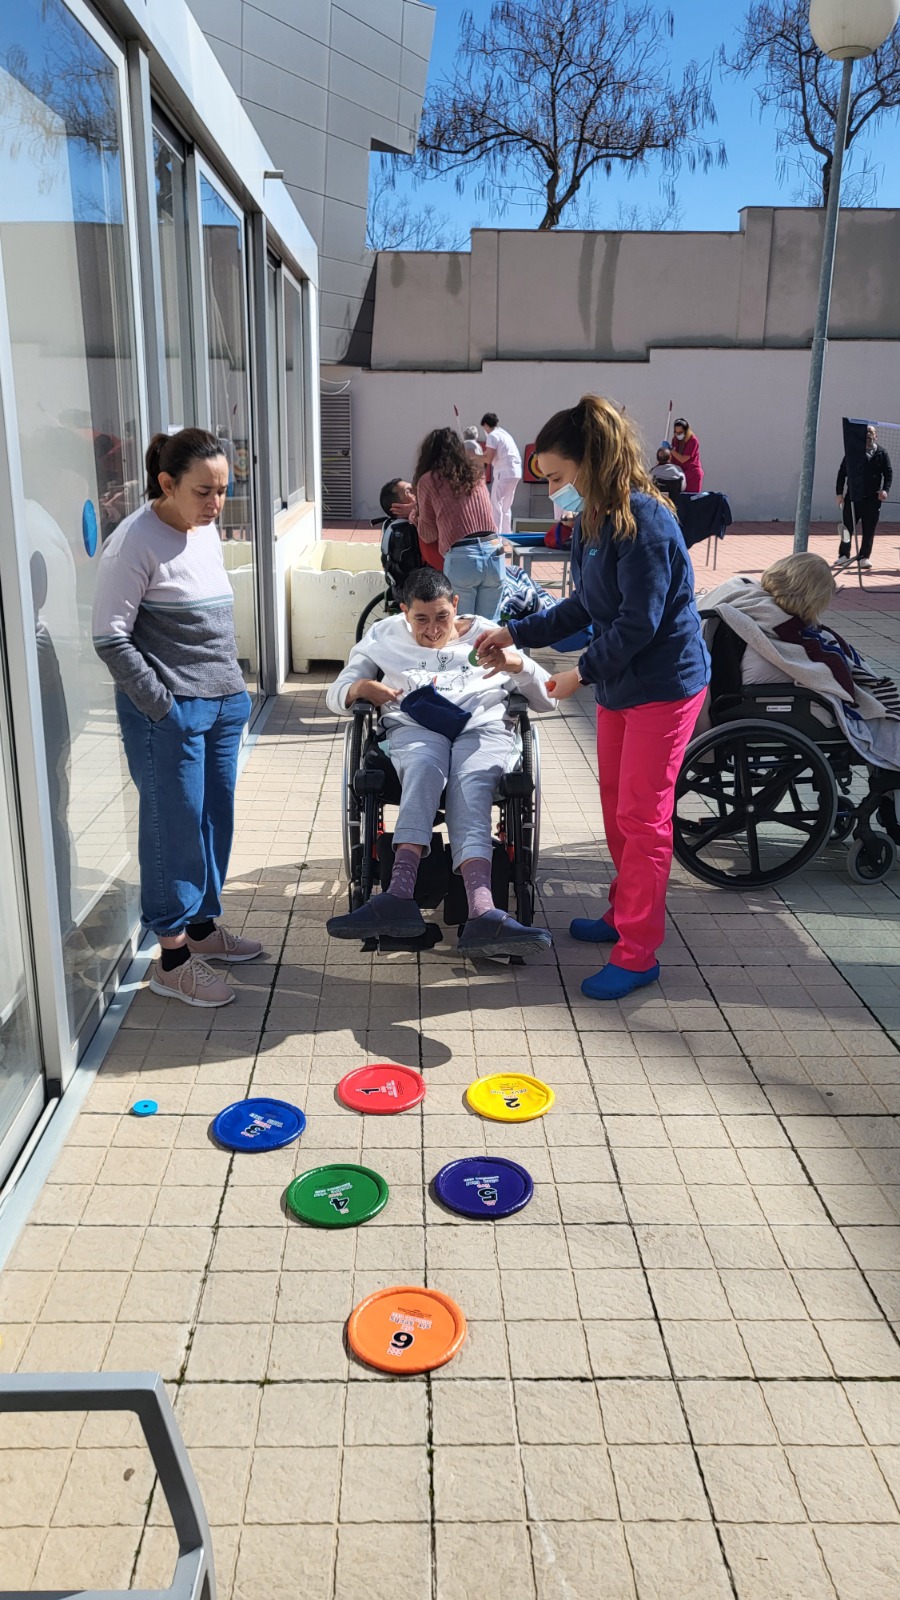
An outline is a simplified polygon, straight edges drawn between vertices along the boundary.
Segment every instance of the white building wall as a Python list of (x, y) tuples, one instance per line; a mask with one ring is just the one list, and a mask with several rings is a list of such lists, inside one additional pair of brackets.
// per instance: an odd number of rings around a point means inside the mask
[[(677, 414), (687, 415), (701, 442), (706, 487), (727, 493), (736, 520), (790, 520), (794, 516), (809, 361), (809, 350), (655, 349), (647, 361), (486, 361), (480, 372), (383, 371), (363, 370), (351, 372), (354, 505), (358, 518), (377, 515), (380, 485), (394, 475), (412, 475), (418, 441), (433, 427), (453, 424), (453, 404), (458, 406), (462, 424), (477, 422), (485, 410), (495, 410), (522, 446), (533, 440), (541, 424), (556, 410), (575, 403), (585, 390), (606, 394), (625, 407), (638, 424), (651, 458), (663, 434), (670, 398)], [(814, 500), (816, 519), (835, 519), (834, 480), (842, 451), (841, 418), (845, 415), (900, 422), (900, 344), (892, 341), (843, 341), (830, 344), (826, 366)], [(525, 484), (519, 489), (515, 512), (527, 515), (529, 495)]]

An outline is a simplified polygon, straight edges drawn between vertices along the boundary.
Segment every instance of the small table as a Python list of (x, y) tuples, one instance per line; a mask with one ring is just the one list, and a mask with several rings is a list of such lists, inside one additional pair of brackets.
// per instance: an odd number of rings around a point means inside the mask
[(561, 567), (559, 583), (563, 598), (571, 593), (571, 548), (553, 548), (545, 545), (543, 535), (535, 534), (505, 536), (513, 551), (512, 560), (514, 565), (520, 567), (531, 578), (534, 563), (558, 563)]

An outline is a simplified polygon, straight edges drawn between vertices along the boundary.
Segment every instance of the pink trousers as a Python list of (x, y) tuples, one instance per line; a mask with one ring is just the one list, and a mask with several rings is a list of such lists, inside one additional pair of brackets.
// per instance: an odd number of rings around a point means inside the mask
[(611, 920), (620, 936), (610, 958), (613, 964), (634, 971), (645, 971), (653, 965), (665, 935), (665, 900), (672, 859), (672, 819), (676, 779), (705, 696), (705, 690), (689, 698), (670, 702), (654, 702), (617, 712), (597, 707), (597, 743), (600, 795), (606, 838), (616, 872), (610, 888)]

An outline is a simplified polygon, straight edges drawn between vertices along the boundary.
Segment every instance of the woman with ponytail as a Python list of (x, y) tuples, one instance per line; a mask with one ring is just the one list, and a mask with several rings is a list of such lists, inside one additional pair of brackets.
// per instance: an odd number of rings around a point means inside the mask
[(125, 519), (106, 543), (101, 559), (93, 613), (93, 644), (115, 680), (117, 709), (129, 770), (139, 793), (139, 860), (143, 919), (159, 940), (162, 954), (153, 969), (150, 989), (163, 996), (208, 1009), (234, 1001), (234, 992), (207, 963), (244, 963), (262, 954), (261, 943), (236, 936), (217, 923), (232, 844), (238, 751), (251, 705), (237, 658), (233, 620), (233, 601), (216, 525), (226, 494), (230, 467), (218, 439), (201, 429), (185, 429), (172, 436), (156, 434), (147, 450), (147, 504)]
[(705, 695), (710, 666), (693, 593), (692, 571), (679, 526), (666, 499), (655, 489), (644, 468), (639, 444), (629, 420), (607, 400), (588, 394), (572, 409), (558, 412), (539, 430), (535, 450), (557, 512), (577, 514), (572, 546), (573, 595), (546, 610), (481, 636), (478, 657), (485, 663), (507, 646), (549, 646), (592, 624), (594, 636), (575, 669), (556, 675), (554, 695), (561, 700), (590, 685), (597, 701), (597, 741), (601, 800), (606, 838), (615, 869), (608, 910), (597, 920), (575, 919), (569, 931), (577, 940), (614, 945), (608, 964), (582, 984), (582, 991), (593, 1000), (617, 999), (659, 978), (657, 952), (664, 939), (666, 891), (672, 860), (672, 816), (677, 775)]

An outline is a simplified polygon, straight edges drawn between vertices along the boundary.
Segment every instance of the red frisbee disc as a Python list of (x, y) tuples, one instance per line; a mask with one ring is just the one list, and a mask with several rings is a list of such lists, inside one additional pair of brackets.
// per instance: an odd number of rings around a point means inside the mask
[(381, 1063), (358, 1068), (345, 1075), (338, 1084), (337, 1091), (340, 1100), (351, 1109), (368, 1114), (394, 1114), (411, 1109), (421, 1102), (426, 1092), (425, 1079), (413, 1069), (389, 1063)]

